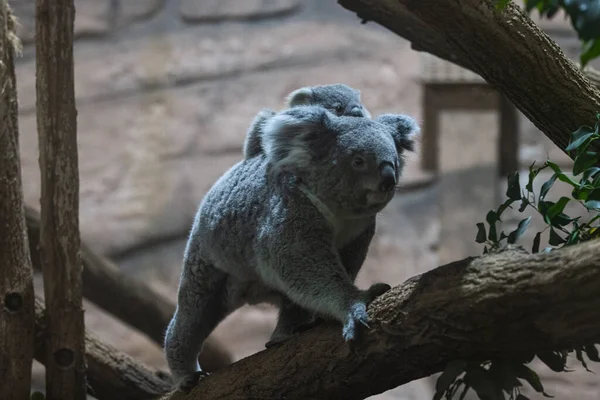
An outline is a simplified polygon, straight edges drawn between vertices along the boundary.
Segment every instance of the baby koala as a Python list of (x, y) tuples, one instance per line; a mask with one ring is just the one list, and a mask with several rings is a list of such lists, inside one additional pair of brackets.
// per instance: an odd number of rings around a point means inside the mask
[[(287, 106), (291, 108), (303, 105), (318, 105), (330, 111), (338, 116), (345, 115), (349, 116), (371, 118), (371, 115), (361, 102), (360, 97), (360, 91), (343, 84), (331, 84), (308, 87), (305, 87), (295, 90), (286, 97)], [(262, 134), (266, 121), (277, 113), (270, 109), (264, 109), (259, 112), (254, 119), (247, 133), (244, 145), (244, 158), (248, 159), (263, 153), (262, 140)]]
[(201, 201), (186, 245), (177, 297), (177, 307), (166, 331), (164, 347), (170, 371), (179, 389), (188, 392), (204, 374), (198, 362), (198, 356), (206, 338), (226, 316), (245, 304), (271, 303), (280, 306), (278, 326), (298, 326), (314, 315), (325, 316), (340, 324), (342, 338), (346, 341), (357, 340), (360, 325), (368, 326), (367, 304), (391, 287), (380, 282), (363, 291), (356, 287), (354, 281), (366, 257), (375, 229), (377, 215), (392, 199), (404, 166), (403, 152), (413, 151), (413, 136), (420, 130), (415, 120), (403, 114), (384, 114), (374, 119), (337, 115), (320, 106), (305, 105), (290, 108), (275, 114), (263, 126), (262, 155), (244, 159), (233, 166), (218, 179)]

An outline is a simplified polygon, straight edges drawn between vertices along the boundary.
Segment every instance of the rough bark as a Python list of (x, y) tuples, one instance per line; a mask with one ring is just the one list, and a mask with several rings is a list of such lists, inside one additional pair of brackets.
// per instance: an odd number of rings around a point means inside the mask
[(370, 327), (352, 349), (341, 340), (341, 325), (334, 324), (317, 327), (270, 349), (241, 360), (228, 368), (203, 379), (188, 395), (176, 391), (165, 396), (164, 400), (200, 399), (204, 400), (225, 399), (362, 399), (440, 371), (450, 361), (456, 359), (484, 360), (497, 357), (511, 357), (600, 340), (600, 249), (600, 240), (595, 240), (548, 253), (531, 255), (518, 248), (511, 248), (503, 252), (451, 263), (410, 279), (376, 299), (369, 307)]
[[(491, 0), (468, 0), (456, 1), (434, 0), (337, 0), (343, 7), (356, 13), (362, 19), (376, 22), (412, 42), (415, 49), (425, 51), (469, 69), (478, 74), (507, 98), (563, 151), (570, 139), (570, 134), (582, 125), (595, 125), (596, 113), (600, 112), (600, 92), (564, 54), (561, 50), (526, 14), (519, 6), (511, 2), (504, 11), (497, 11)], [(594, 82), (598, 83), (596, 71), (590, 70), (589, 75)]]
[[(82, 279), (84, 297), (130, 326), (145, 334), (162, 347), (164, 335), (167, 325), (175, 310), (175, 304), (142, 281), (123, 273), (117, 266), (107, 259), (97, 254), (82, 240), (81, 245), (81, 257), (83, 266)], [(200, 355), (200, 364), (210, 373), (230, 364), (233, 360), (231, 356), (225, 349), (222, 343), (213, 337), (209, 337), (206, 342)], [(39, 245), (40, 220), (39, 213), (33, 208), (25, 206), (25, 215), (34, 269), (40, 270), (38, 245)]]
[[(137, 362), (131, 357), (104, 343), (91, 333), (85, 332), (85, 338), (87, 373), (88, 382), (91, 389), (89, 393), (100, 400), (138, 400), (153, 399), (169, 390), (171, 386), (170, 379), (167, 374), (151, 369), (144, 365)], [(47, 324), (43, 300), (36, 296), (35, 303), (35, 329), (36, 335), (35, 358), (44, 365), (46, 358), (46, 343)]]
[(18, 111), (15, 73), (14, 68), (14, 20), (6, 0), (0, 0), (0, 231), (0, 377), (2, 377), (0, 387), (0, 399), (27, 399), (31, 385), (31, 367), (33, 358), (34, 308), (33, 275), (25, 228), (25, 224), (18, 137)]
[(46, 349), (46, 395), (49, 400), (58, 399), (84, 400), (86, 396), (84, 330), (84, 319), (82, 305), (80, 242), (79, 231), (79, 180), (75, 97), (74, 91), (73, 37), (75, 12), (73, 0), (36, 0), (36, 71), (37, 125), (39, 141), (39, 161), (41, 173), (41, 211), (40, 252), (44, 281), (45, 300), (48, 306), (48, 331)]

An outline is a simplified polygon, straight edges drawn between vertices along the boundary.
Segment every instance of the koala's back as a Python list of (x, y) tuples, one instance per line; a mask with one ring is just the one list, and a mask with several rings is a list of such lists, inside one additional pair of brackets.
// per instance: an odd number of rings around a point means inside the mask
[(209, 263), (233, 276), (246, 280), (255, 280), (256, 255), (254, 251), (258, 229), (270, 208), (265, 206), (265, 202), (274, 198), (274, 193), (267, 183), (266, 162), (264, 155), (252, 158), (242, 161), (235, 165), (218, 180), (205, 196), (199, 208), (195, 223), (195, 228), (199, 241), (199, 254), (204, 261)]

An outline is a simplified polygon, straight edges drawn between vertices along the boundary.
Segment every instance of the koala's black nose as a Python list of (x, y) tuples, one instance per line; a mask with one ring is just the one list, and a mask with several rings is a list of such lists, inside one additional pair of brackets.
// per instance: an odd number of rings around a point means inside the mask
[(356, 106), (352, 108), (349, 113), (350, 116), (359, 117), (363, 117), (363, 112), (361, 107), (357, 106)]
[(395, 172), (394, 168), (390, 165), (386, 163), (381, 170), (381, 176), (382, 180), (380, 184), (380, 191), (385, 192), (390, 192), (394, 190), (396, 183), (396, 179)]

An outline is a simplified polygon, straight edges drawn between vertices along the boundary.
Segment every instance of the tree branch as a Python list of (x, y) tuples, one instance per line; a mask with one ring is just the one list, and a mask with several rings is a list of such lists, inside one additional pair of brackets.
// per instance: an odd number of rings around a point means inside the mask
[[(141, 280), (136, 279), (122, 272), (117, 266), (107, 259), (97, 254), (82, 240), (81, 247), (83, 295), (92, 302), (134, 328), (145, 334), (161, 347), (165, 330), (175, 310), (175, 305), (168, 299)], [(233, 361), (231, 356), (225, 349), (222, 343), (213, 337), (208, 337), (200, 355), (200, 363), (208, 372), (212, 372), (228, 365)], [(39, 213), (31, 207), (25, 206), (25, 213), (27, 230), (34, 268), (40, 271), (39, 254), (39, 243), (40, 221)]]
[(14, 27), (15, 21), (6, 0), (0, 0), (0, 232), (0, 374), (2, 382), (0, 386), (0, 398), (8, 400), (28, 398), (31, 382), (31, 365), (33, 358), (34, 295), (33, 282), (33, 274), (25, 231), (24, 206), (19, 155), (18, 108), (14, 61), (15, 44)]
[[(87, 374), (87, 381), (92, 389), (89, 393), (101, 400), (107, 399), (114, 400), (145, 400), (155, 398), (169, 390), (172, 385), (167, 374), (151, 370), (147, 367), (137, 362), (131, 357), (126, 354), (122, 353), (101, 341), (91, 333), (85, 332), (85, 339)], [(46, 355), (46, 336), (47, 324), (43, 300), (36, 296), (35, 301), (35, 359), (45, 365)]]
[(410, 279), (378, 298), (369, 307), (370, 327), (352, 349), (342, 341), (341, 326), (334, 324), (317, 327), (270, 349), (241, 360), (227, 368), (201, 380), (190, 394), (174, 392), (164, 396), (163, 400), (275, 398), (296, 399), (362, 399), (440, 371), (450, 361), (456, 359), (485, 360), (497, 357), (520, 357), (537, 352), (591, 342), (600, 339), (600, 247), (600, 240), (596, 240), (547, 253), (531, 255), (515, 246), (499, 253), (454, 262)]
[(443, 0), (337, 0), (343, 7), (356, 13), (360, 18), (374, 21), (412, 42), (413, 48), (430, 53), (469, 69), (478, 74), (505, 96), (548, 137), (563, 151), (570, 139), (570, 134), (582, 125), (594, 125), (597, 114), (600, 110), (600, 90), (589, 82), (600, 83), (597, 71), (589, 69), (588, 78), (584, 77), (576, 65), (565, 57), (561, 49), (512, 1), (502, 12), (496, 11), (491, 0), (465, 0), (458, 2), (450, 2)]

